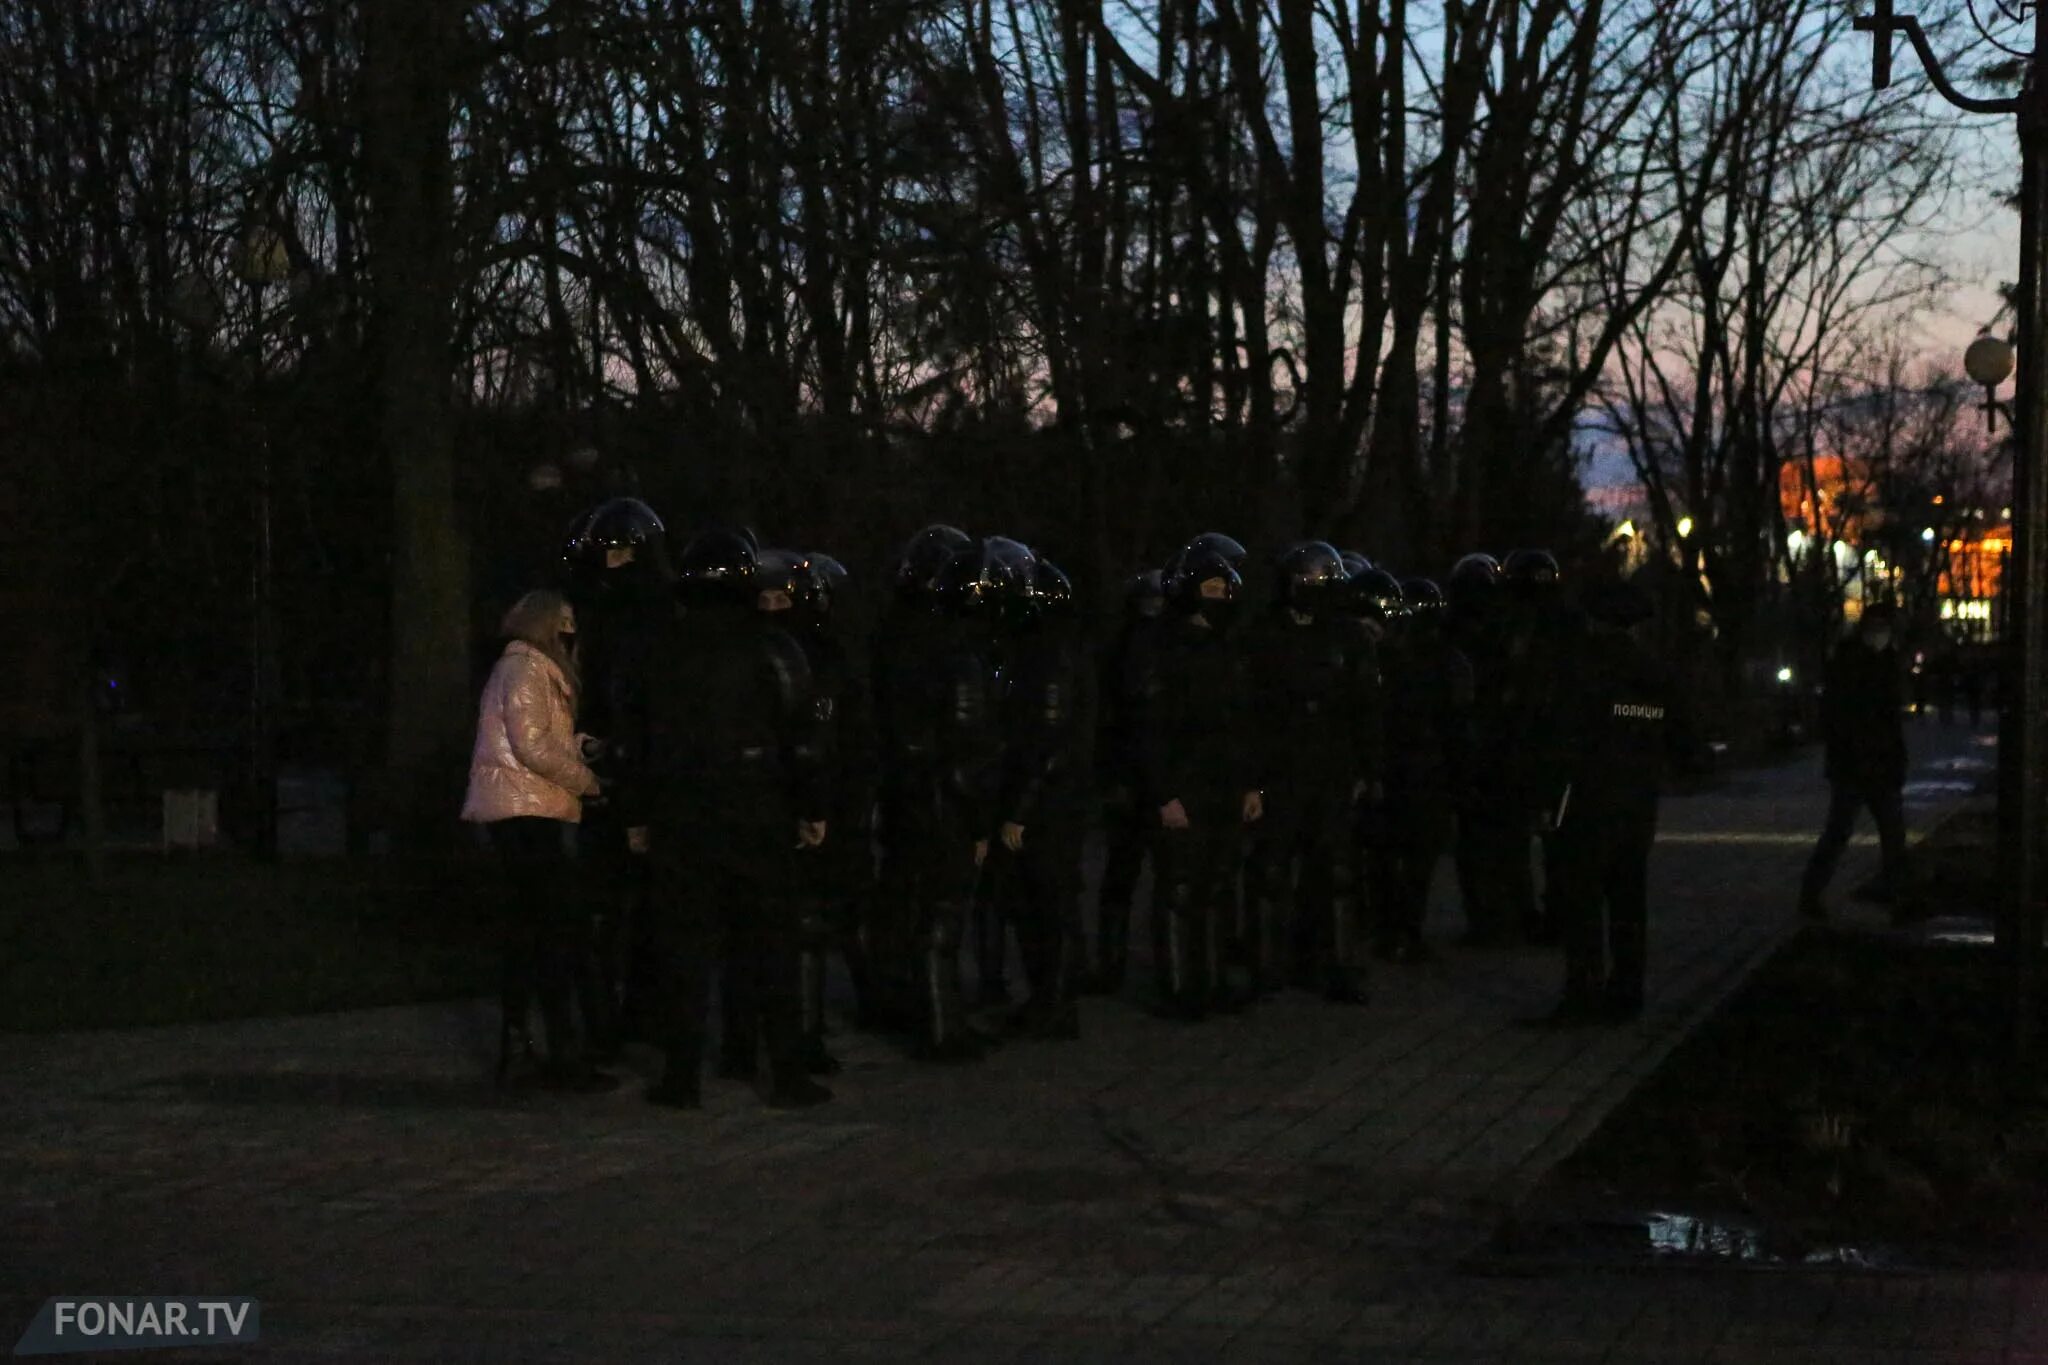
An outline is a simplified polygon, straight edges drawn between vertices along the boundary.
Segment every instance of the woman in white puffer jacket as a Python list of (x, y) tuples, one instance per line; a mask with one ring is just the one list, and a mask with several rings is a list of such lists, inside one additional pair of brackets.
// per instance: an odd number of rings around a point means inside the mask
[(508, 642), (483, 691), (462, 818), (485, 826), (507, 872), (499, 1085), (514, 1084), (534, 1055), (526, 1024), (529, 1002), (537, 997), (546, 1026), (548, 1056), (537, 1067), (539, 1081), (554, 1088), (590, 1091), (614, 1088), (617, 1080), (588, 1065), (575, 1034), (570, 1004), (587, 922), (576, 895), (569, 862), (568, 828), (580, 822), (582, 801), (599, 793), (599, 781), (584, 760), (574, 726), (578, 689), (573, 608), (558, 592), (534, 590), (520, 599), (506, 615), (501, 629)]

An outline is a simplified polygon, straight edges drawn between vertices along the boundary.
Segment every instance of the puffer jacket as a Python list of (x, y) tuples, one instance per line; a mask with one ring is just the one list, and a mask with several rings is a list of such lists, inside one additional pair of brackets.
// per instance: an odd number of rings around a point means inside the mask
[(581, 798), (599, 793), (595, 773), (581, 760), (573, 723), (568, 686), (560, 668), (541, 651), (522, 641), (513, 641), (495, 665), (484, 690), (462, 819), (481, 824), (518, 817), (540, 817), (576, 823), (581, 819)]

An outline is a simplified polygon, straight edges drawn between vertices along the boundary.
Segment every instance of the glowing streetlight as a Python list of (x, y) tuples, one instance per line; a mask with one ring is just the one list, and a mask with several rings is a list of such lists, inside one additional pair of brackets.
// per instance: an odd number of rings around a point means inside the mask
[(2013, 346), (2001, 337), (1985, 334), (1976, 338), (1967, 348), (1964, 355), (1964, 368), (1969, 377), (1985, 389), (1984, 408), (1987, 420), (1987, 431), (1995, 431), (1999, 404), (1995, 392), (2014, 372), (2016, 360)]
[(1682, 539), (1691, 537), (1694, 527), (1694, 519), (1688, 515), (1679, 519), (1675, 528), (1678, 536)]

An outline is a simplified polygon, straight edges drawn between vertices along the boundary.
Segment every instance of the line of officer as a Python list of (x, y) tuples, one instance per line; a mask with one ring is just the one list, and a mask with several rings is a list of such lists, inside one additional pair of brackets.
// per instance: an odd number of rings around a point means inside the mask
[[(802, 1074), (836, 1069), (823, 1038), (824, 949), (838, 942), (852, 970), (863, 1024), (913, 1031), (926, 1057), (968, 1061), (988, 1042), (967, 1017), (958, 957), (977, 887), (992, 912), (986, 950), (1015, 925), (1032, 994), (1013, 1022), (1035, 1036), (1074, 1037), (1085, 956), (1078, 902), (1080, 851), (1097, 733), (1112, 802), (1093, 984), (1114, 992), (1126, 977), (1131, 888), (1148, 851), (1157, 871), (1152, 925), (1163, 1006), (1183, 1018), (1244, 1004), (1255, 986), (1293, 982), (1346, 1002), (1364, 999), (1360, 901), (1369, 896), (1381, 955), (1416, 960), (1431, 876), (1456, 827), (1467, 912), (1482, 939), (1519, 921), (1541, 771), (1489, 782), (1468, 759), (1475, 746), (1560, 713), (1572, 637), (1554, 597), (1527, 590), (1529, 562), (1554, 586), (1555, 559), (1522, 555), (1512, 577), (1484, 555), (1459, 561), (1447, 596), (1426, 579), (1400, 584), (1359, 556), (1307, 541), (1279, 556), (1271, 610), (1241, 631), (1243, 546), (1215, 533), (1194, 538), (1161, 573), (1134, 580), (1117, 642), (1090, 668), (1065, 575), (1018, 543), (933, 525), (912, 538), (895, 569), (895, 603), (874, 639), (870, 693), (828, 626), (844, 570), (827, 556), (762, 550), (749, 532), (719, 532), (692, 543), (676, 585), (687, 608), (680, 627), (667, 614), (658, 517), (638, 503), (585, 517), (570, 544), (587, 601), (609, 760), (629, 774), (612, 825), (630, 819), (655, 871), (659, 962), (671, 1074), (656, 1097), (690, 1102), (709, 945), (722, 938), (731, 977), (721, 1073), (765, 1076), (764, 1092), (778, 1104), (815, 1098)], [(1548, 880), (1555, 904), (1582, 903), (1583, 844), (1558, 839)], [(743, 817), (709, 792), (773, 791)], [(776, 742), (721, 747), (732, 734), (774, 735)], [(1253, 835), (1241, 917), (1236, 883)], [(873, 729), (849, 718), (872, 695)], [(692, 686), (660, 686), (666, 673), (690, 674)], [(1641, 974), (1623, 944), (1620, 977)]]

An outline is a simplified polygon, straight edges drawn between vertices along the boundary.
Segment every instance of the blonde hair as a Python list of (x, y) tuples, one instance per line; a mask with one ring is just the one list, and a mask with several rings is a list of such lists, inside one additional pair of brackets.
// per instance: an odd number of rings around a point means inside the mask
[(568, 688), (572, 713), (575, 709), (580, 689), (580, 676), (574, 653), (564, 648), (560, 639), (559, 626), (563, 613), (572, 609), (562, 593), (548, 589), (536, 589), (526, 593), (513, 604), (501, 621), (500, 632), (505, 640), (522, 642), (548, 656), (560, 669)]

